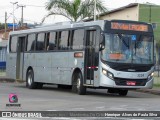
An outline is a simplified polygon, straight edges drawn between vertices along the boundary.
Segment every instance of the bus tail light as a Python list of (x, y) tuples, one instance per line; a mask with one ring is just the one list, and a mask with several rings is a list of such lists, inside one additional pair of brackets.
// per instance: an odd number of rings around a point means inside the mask
[(83, 56), (83, 52), (75, 52), (74, 55), (75, 58), (82, 58)]
[(89, 66), (91, 67), (87, 67), (87, 69), (98, 69), (98, 66)]

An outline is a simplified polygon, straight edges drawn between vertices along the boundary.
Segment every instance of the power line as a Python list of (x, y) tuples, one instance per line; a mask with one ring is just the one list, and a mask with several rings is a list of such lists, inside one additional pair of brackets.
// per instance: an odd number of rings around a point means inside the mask
[(27, 5), (25, 6), (37, 7), (44, 7), (46, 6), (42, 6), (32, 5)]
[(0, 5), (0, 10), (7, 9), (11, 8), (9, 7), (11, 6), (5, 6), (1, 7)]
[[(14, 15), (11, 13), (9, 14), (11, 15), (6, 18), (8, 19), (12, 16)], [(18, 6), (15, 10), (14, 8), (14, 13), (18, 8)]]
[[(23, 20), (26, 21), (37, 23), (42, 23), (40, 22), (39, 22), (27, 19), (24, 18)], [(22, 18), (18, 18), (16, 19), (20, 19)]]

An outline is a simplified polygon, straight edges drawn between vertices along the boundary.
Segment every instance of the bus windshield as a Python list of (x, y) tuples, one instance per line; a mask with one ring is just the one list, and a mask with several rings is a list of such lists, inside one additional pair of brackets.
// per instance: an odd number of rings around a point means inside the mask
[(153, 64), (153, 36), (145, 35), (141, 34), (135, 35), (137, 34), (112, 34), (106, 33), (104, 34), (105, 38), (105, 48), (106, 49), (102, 50), (102, 58), (104, 61), (122, 63), (126, 63), (143, 64)]

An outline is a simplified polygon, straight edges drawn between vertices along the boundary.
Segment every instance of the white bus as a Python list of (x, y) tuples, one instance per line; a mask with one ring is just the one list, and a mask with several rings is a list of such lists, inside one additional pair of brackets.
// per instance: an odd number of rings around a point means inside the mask
[(26, 81), (26, 86), (31, 89), (38, 88), (42, 88), (43, 84), (55, 84), (59, 86), (70, 86), (74, 92), (76, 92), (79, 94), (86, 94), (86, 88), (107, 88), (109, 93), (117, 93), (124, 96), (128, 94), (128, 90), (132, 89), (147, 88), (152, 88), (153, 84), (154, 60), (154, 41), (153, 30), (151, 25), (143, 22), (127, 21), (121, 20), (113, 20), (109, 21), (105, 20), (99, 20), (101, 21), (84, 22), (80, 23), (64, 24), (60, 24), (19, 31), (11, 32), (10, 35), (8, 48), (7, 61), (7, 76), (13, 79)]

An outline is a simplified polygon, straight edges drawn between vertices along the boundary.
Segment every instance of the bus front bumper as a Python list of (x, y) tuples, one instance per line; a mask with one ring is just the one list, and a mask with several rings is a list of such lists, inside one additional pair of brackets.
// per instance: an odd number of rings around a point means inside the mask
[[(100, 81), (100, 86), (103, 87), (115, 88), (119, 88), (123, 89), (121, 88), (126, 89), (152, 89), (153, 85), (154, 78), (153, 78), (148, 81), (146, 80), (144, 84), (140, 85), (137, 85), (135, 82), (135, 85), (126, 85), (128, 84), (123, 85), (125, 84), (117, 85), (116, 81), (108, 78), (107, 79), (105, 75), (104, 78), (105, 76), (105, 81), (104, 79)], [(125, 81), (123, 82), (128, 82), (126, 81)]]

